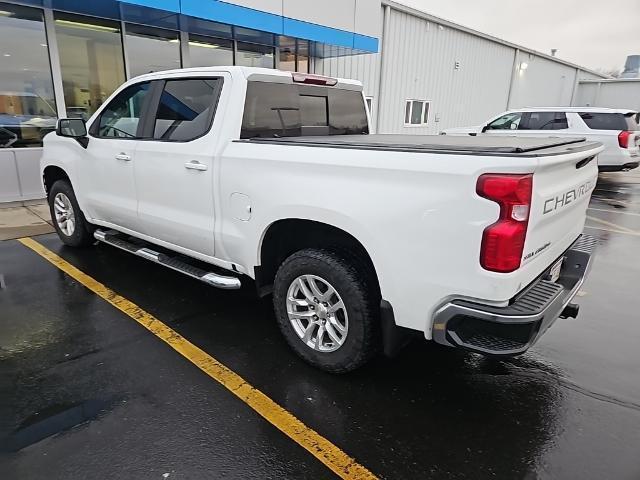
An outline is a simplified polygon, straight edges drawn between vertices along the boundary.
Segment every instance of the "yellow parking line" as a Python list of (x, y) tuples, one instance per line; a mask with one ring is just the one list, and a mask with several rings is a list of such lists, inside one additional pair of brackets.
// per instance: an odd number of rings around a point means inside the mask
[(212, 378), (221, 384), (265, 419), (310, 453), (342, 479), (354, 480), (377, 479), (375, 475), (317, 432), (307, 426), (297, 418), (259, 390), (248, 383), (240, 376), (193, 344), (152, 315), (75, 267), (31, 238), (20, 238), (20, 242), (37, 253), (78, 282), (136, 321)]

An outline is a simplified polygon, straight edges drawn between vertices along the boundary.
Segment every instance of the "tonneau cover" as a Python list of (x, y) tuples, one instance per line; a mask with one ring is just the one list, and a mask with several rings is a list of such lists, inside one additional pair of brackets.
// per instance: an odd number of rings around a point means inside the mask
[(583, 138), (535, 137), (511, 136), (456, 136), (434, 135), (364, 134), (356, 135), (309, 136), (270, 138), (254, 138), (240, 141), (255, 143), (273, 143), (283, 145), (301, 145), (315, 147), (341, 148), (443, 153), (454, 154), (470, 154), (531, 157), (555, 155), (584, 150), (598, 146), (598, 142), (588, 142)]

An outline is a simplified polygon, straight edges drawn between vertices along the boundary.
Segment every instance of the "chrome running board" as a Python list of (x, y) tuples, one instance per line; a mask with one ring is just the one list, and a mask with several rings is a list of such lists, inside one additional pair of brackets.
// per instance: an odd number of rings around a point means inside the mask
[(172, 257), (166, 254), (157, 252), (149, 248), (137, 245), (121, 238), (120, 233), (114, 230), (104, 231), (99, 229), (94, 232), (94, 236), (97, 240), (138, 256), (186, 275), (201, 281), (213, 287), (224, 289), (239, 289), (241, 285), (240, 279), (236, 277), (226, 276), (212, 272), (208, 272), (202, 269), (186, 263), (175, 257)]

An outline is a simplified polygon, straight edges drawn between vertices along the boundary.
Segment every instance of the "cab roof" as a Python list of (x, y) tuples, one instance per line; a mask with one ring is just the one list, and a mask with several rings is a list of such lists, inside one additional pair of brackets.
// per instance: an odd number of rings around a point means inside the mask
[[(225, 72), (240, 74), (248, 80), (281, 83), (293, 83), (293, 72), (267, 68), (238, 66), (216, 66), (212, 67), (196, 67), (180, 69), (175, 69), (149, 73), (135, 77), (135, 81), (144, 80), (156, 80), (170, 77), (174, 77), (178, 74), (188, 74), (190, 75), (199, 73), (204, 75)], [(362, 83), (356, 80), (332, 77), (330, 77), (338, 81), (334, 87), (352, 90), (362, 90)], [(313, 77), (323, 77), (321, 76), (312, 74), (296, 73), (296, 75), (307, 75)]]

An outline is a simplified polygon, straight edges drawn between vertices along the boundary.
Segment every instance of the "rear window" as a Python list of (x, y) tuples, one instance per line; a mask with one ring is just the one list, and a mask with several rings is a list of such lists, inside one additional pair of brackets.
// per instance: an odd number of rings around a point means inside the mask
[(616, 113), (605, 113), (585, 112), (579, 114), (582, 119), (590, 129), (601, 130), (616, 130), (620, 131), (625, 130), (640, 130), (633, 113), (628, 114)]
[(260, 137), (264, 138), (315, 135), (369, 134), (364, 100), (361, 92), (318, 86), (273, 83), (252, 81), (248, 83), (241, 133), (241, 138), (249, 138)]

